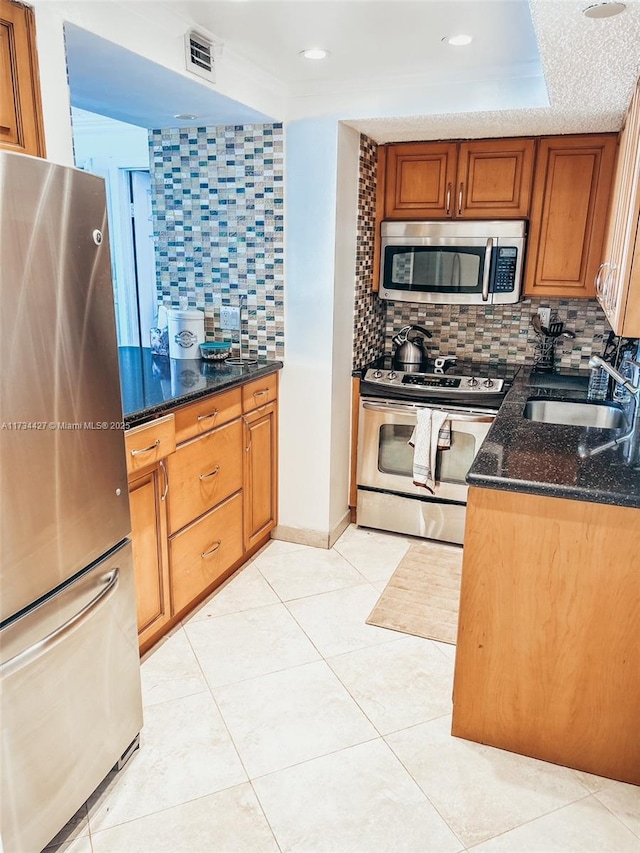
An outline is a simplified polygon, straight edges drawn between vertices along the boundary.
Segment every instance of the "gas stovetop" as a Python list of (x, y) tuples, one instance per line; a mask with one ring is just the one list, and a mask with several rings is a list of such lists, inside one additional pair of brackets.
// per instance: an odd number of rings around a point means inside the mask
[(491, 365), (462, 361), (449, 357), (437, 357), (413, 370), (402, 370), (394, 366), (389, 358), (385, 357), (363, 371), (360, 394), (401, 399), (428, 401), (430, 399), (485, 405), (500, 403), (517, 369), (506, 365)]

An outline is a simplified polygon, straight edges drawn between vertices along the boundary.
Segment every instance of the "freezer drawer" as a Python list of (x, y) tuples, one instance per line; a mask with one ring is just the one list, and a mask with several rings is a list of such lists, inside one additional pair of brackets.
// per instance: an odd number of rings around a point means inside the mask
[(127, 540), (123, 545), (58, 593), (0, 632), (0, 667), (2, 844), (4, 853), (32, 853), (42, 849), (85, 801), (111, 769), (143, 726), (131, 543)]

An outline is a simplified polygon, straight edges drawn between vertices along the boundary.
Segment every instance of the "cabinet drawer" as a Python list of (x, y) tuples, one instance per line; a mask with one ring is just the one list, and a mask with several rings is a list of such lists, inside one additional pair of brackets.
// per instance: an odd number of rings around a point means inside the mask
[(175, 415), (176, 440), (178, 444), (195, 437), (232, 420), (239, 417), (242, 413), (241, 392), (239, 387), (207, 397), (176, 410)]
[(125, 442), (127, 461), (127, 471), (129, 476), (134, 473), (153, 465), (163, 458), (174, 452), (176, 448), (174, 415), (170, 414), (151, 422), (135, 427), (125, 432)]
[(192, 602), (241, 558), (243, 552), (242, 533), (242, 494), (237, 494), (182, 531), (170, 540), (170, 564), (173, 613), (178, 613)]
[(169, 486), (169, 532), (174, 533), (242, 487), (242, 421), (238, 420), (182, 445), (168, 460)]
[(242, 408), (243, 412), (248, 412), (274, 401), (277, 397), (277, 387), (278, 377), (276, 373), (270, 375), (246, 384), (242, 386)]

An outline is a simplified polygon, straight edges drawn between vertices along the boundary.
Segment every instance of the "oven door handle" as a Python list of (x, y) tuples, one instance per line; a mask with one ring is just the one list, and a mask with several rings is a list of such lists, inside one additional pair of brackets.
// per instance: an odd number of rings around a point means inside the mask
[(406, 406), (398, 405), (372, 404), (374, 403), (363, 402), (363, 408), (368, 411), (372, 411), (385, 414), (393, 414), (406, 415), (414, 413), (418, 409), (429, 408), (441, 411), (447, 412), (449, 420), (453, 422), (466, 422), (491, 423), (495, 418), (495, 413), (490, 412), (482, 413), (467, 413), (451, 412), (444, 406), (411, 404)]

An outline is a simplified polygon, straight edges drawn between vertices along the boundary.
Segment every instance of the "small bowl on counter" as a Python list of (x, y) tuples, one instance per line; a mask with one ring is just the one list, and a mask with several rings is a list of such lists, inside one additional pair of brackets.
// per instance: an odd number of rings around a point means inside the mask
[(199, 345), (201, 357), (208, 362), (221, 362), (228, 358), (231, 353), (232, 342), (206, 342)]

